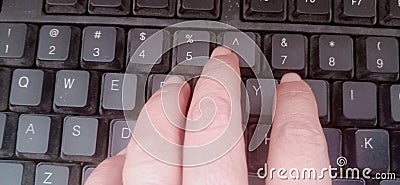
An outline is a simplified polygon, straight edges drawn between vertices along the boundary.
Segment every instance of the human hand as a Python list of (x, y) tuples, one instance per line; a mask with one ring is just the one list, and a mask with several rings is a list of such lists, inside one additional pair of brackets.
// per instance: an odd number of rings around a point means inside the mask
[[(167, 140), (178, 145), (197, 146), (211, 142), (220, 136), (228, 126), (232, 126), (231, 136), (242, 132), (240, 100), (240, 79), (239, 64), (237, 56), (229, 50), (223, 47), (218, 47), (212, 54), (212, 59), (205, 66), (201, 77), (198, 81), (194, 90), (191, 103), (188, 102), (191, 92), (189, 85), (182, 79), (175, 77), (169, 78), (164, 86), (151, 97), (141, 112), (132, 135), (143, 138), (142, 143), (132, 139), (128, 147), (116, 156), (107, 159), (100, 164), (87, 180), (86, 185), (179, 185), (204, 185), (215, 184), (244, 185), (248, 184), (248, 179), (245, 151), (245, 145), (243, 137), (223, 156), (207, 164), (189, 167), (184, 165), (197, 160), (208, 153), (191, 153), (185, 148), (176, 147), (172, 148), (164, 147), (159, 140), (160, 135)], [(296, 74), (287, 74), (282, 79), (276, 91), (276, 108), (273, 122), (268, 159), (268, 167), (273, 168), (297, 169), (310, 168), (320, 169), (327, 168), (329, 164), (326, 141), (318, 119), (315, 99), (308, 85)], [(332, 184), (328, 176), (323, 179), (285, 180), (279, 178), (267, 179), (267, 185), (317, 184), (324, 185)], [(142, 145), (150, 146), (157, 153), (172, 161), (177, 165), (168, 164), (152, 156), (142, 149)], [(179, 127), (189, 127), (196, 128), (200, 126), (205, 128), (198, 132), (183, 132)], [(204, 125), (203, 120), (210, 120), (210, 125)], [(154, 127), (158, 136), (155, 136), (150, 126)], [(168, 105), (168, 110), (174, 111), (167, 111), (163, 105)], [(221, 148), (227, 147), (222, 144)]]

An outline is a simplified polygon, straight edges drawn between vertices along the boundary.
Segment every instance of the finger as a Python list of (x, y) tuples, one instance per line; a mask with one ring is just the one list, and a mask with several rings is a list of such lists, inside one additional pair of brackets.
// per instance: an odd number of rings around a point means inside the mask
[(182, 160), (182, 132), (180, 128), (184, 125), (188, 101), (190, 94), (190, 88), (184, 80), (176, 76), (168, 78), (165, 85), (151, 97), (144, 107), (140, 114), (133, 132), (134, 140), (131, 141), (127, 148), (124, 169), (123, 180), (124, 184), (138, 184), (142, 185), (155, 184), (172, 185), (181, 184), (181, 180), (182, 174), (180, 165)]
[[(219, 47), (212, 53), (212, 58), (204, 67), (202, 74), (197, 83), (194, 91), (190, 108), (188, 114), (188, 119), (186, 123), (186, 127), (183, 156), (183, 161), (185, 165), (194, 165), (191, 167), (183, 167), (183, 185), (218, 184), (242, 185), (247, 184), (247, 168), (245, 159), (244, 142), (242, 135), (240, 100), (240, 92), (241, 84), (239, 68), (238, 57), (229, 50), (223, 47)], [(199, 163), (208, 163), (201, 165), (194, 166)]]
[(123, 155), (118, 155), (107, 159), (100, 163), (85, 182), (85, 185), (122, 185), (122, 172), (125, 159), (125, 155), (121, 154)]
[[(323, 185), (330, 185), (331, 181), (329, 177), (329, 173), (325, 172), (323, 180), (317, 177), (322, 174), (322, 170), (329, 167), (328, 151), (325, 137), (318, 118), (316, 100), (309, 86), (296, 74), (287, 74), (282, 78), (281, 83), (277, 88), (276, 96), (277, 100), (271, 135), (270, 146), (268, 157), (268, 169), (277, 169), (282, 168), (288, 171), (281, 179), (276, 173), (270, 178), (272, 174), (267, 175), (267, 185), (312, 185), (316, 184)], [(307, 168), (311, 168), (315, 169), (317, 174), (316, 178), (309, 179), (308, 176), (302, 181), (302, 171)], [(291, 179), (297, 175), (295, 170), (293, 177), (288, 172), (292, 169), (299, 170), (300, 179), (295, 180)]]

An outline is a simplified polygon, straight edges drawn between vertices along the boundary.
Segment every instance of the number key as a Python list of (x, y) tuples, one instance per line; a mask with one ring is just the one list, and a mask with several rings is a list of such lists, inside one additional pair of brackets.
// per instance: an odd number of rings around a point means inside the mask
[(352, 78), (354, 74), (353, 53), (353, 40), (349, 36), (329, 35), (323, 35), (319, 36), (313, 36), (311, 39), (311, 59), (310, 63), (311, 67), (311, 71), (310, 72), (312, 77), (317, 78), (332, 79), (330, 78), (339, 79), (347, 79)]
[(307, 39), (305, 36), (296, 34), (276, 34), (271, 36), (267, 36), (267, 43), (273, 43), (271, 44), (267, 44), (267, 55), (271, 56), (270, 60), (272, 64), (272, 69), (274, 73), (275, 77), (280, 77), (289, 71), (296, 72), (300, 75), (304, 77), (306, 75), (307, 63)]
[(364, 80), (396, 81), (399, 77), (399, 49), (398, 42), (396, 38), (383, 37), (368, 37), (366, 38), (361, 38), (357, 39), (357, 46), (361, 51), (357, 56), (357, 67), (358, 65), (357, 76), (358, 78)]
[(118, 70), (122, 69), (123, 65), (123, 48), (125, 43), (124, 38), (123, 30), (119, 28), (111, 27), (103, 27), (89, 26), (84, 29), (83, 34), (82, 52), (81, 67), (88, 69), (95, 69), (110, 70), (108, 69)]

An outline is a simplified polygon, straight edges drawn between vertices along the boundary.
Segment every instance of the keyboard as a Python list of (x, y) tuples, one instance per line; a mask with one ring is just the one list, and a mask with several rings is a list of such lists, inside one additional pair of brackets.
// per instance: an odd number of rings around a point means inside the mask
[[(163, 85), (165, 78), (172, 68), (185, 60), (190, 62), (177, 74), (187, 76), (199, 74), (202, 66), (189, 61), (198, 56), (209, 56), (217, 42), (242, 51), (242, 55), (251, 59), (247, 65), (241, 61), (241, 74), (249, 97), (250, 117), (245, 137), (248, 144), (253, 135), (258, 123), (268, 125), (269, 112), (261, 108), (260, 98), (270, 99), (270, 89), (286, 72), (294, 72), (306, 79), (316, 96), (319, 117), (329, 146), (329, 156), (333, 167), (338, 167), (336, 159), (344, 155), (348, 160), (348, 167), (369, 168), (375, 173), (391, 173), (400, 178), (400, 95), (399, 70), (400, 2), (392, 0), (168, 0), (0, 0), (0, 184), (13, 185), (53, 184), (76, 185), (82, 184), (102, 160), (115, 155), (127, 145), (131, 137), (128, 125), (135, 125), (134, 120), (126, 120), (122, 111), (129, 111), (136, 115), (148, 98)], [(230, 25), (242, 31), (260, 47), (268, 62), (263, 62), (255, 47), (233, 30), (215, 30), (208, 28), (184, 28), (159, 32), (164, 28), (181, 22), (194, 20), (216, 21)], [(247, 153), (247, 157), (250, 185), (266, 184), (264, 180), (257, 177), (257, 172), (266, 162), (269, 138), (254, 151)], [(333, 185), (400, 185), (400, 180), (334, 179)], [(168, 50), (173, 42), (189, 38), (201, 39), (212, 42), (191, 42)], [(129, 88), (134, 90), (131, 96), (122, 103), (121, 84), (130, 84)], [(135, 73), (123, 76), (128, 63), (133, 66)], [(275, 80), (263, 76), (268, 65), (271, 69)], [(141, 51), (136, 51), (151, 35), (154, 39)], [(157, 61), (154, 65), (147, 61)], [(264, 106), (273, 102), (263, 102)], [(150, 70), (150, 76), (145, 75)]]

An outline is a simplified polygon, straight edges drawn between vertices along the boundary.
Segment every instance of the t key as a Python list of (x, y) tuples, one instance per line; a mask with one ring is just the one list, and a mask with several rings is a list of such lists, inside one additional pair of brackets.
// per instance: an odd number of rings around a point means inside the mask
[(333, 89), (334, 95), (332, 103), (334, 103), (333, 107), (338, 107), (342, 106), (342, 109), (338, 108), (334, 110), (333, 114), (334, 122), (339, 125), (352, 126), (375, 126), (377, 123), (377, 89), (375, 83), (365, 82), (335, 82)]

